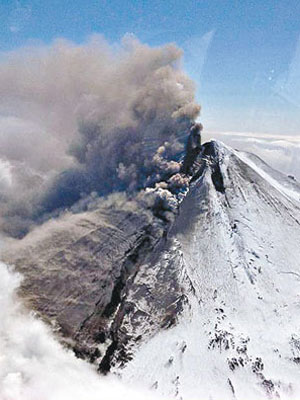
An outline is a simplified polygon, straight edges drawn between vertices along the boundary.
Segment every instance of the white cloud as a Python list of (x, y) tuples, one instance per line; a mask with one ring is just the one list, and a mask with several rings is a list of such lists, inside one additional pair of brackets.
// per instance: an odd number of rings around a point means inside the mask
[(299, 161), (300, 157), (300, 136), (276, 135), (260, 133), (234, 132), (206, 132), (204, 136), (204, 140), (208, 140), (213, 138), (218, 139), (236, 149), (251, 152), (257, 155), (273, 168), (287, 175), (294, 175), (300, 182), (300, 165)]
[(112, 400), (123, 399), (127, 400), (154, 399), (150, 393), (143, 391), (138, 392), (124, 386), (115, 379), (102, 377), (96, 373), (92, 366), (76, 358), (71, 351), (64, 349), (54, 338), (49, 328), (44, 325), (41, 321), (25, 312), (16, 297), (16, 291), (21, 280), (20, 276), (13, 272), (4, 264), (0, 262), (0, 350), (0, 400), (7, 400)]

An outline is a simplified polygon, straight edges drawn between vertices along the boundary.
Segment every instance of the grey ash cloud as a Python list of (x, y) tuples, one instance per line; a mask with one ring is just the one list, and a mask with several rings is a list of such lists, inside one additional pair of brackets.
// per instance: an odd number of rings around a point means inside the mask
[(120, 45), (109, 45), (102, 37), (94, 36), (87, 43), (79, 45), (60, 39), (48, 46), (30, 47), (2, 55), (0, 62), (0, 158), (3, 166), (0, 170), (1, 193), (0, 198), (0, 230), (14, 236), (21, 236), (34, 224), (52, 213), (70, 206), (93, 193), (102, 196), (117, 191), (133, 192), (166, 180), (178, 171), (177, 161), (184, 148), (182, 139), (199, 114), (200, 108), (194, 98), (194, 84), (183, 72), (181, 66), (182, 51), (172, 44), (156, 48), (149, 47), (131, 36), (126, 36)]

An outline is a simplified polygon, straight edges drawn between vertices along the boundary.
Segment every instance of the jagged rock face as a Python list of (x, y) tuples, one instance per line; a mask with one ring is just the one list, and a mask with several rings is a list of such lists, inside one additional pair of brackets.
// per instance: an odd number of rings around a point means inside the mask
[(133, 210), (118, 210), (111, 207), (75, 215), (70, 214), (36, 229), (24, 239), (9, 245), (7, 250), (2, 252), (2, 259), (13, 265), (24, 277), (19, 293), (28, 307), (36, 311), (45, 320), (55, 326), (64, 342), (70, 343), (78, 355), (101, 359), (98, 345), (110, 339), (110, 325), (117, 307), (119, 306), (121, 293), (129, 277), (133, 275), (143, 255), (160, 239), (163, 228), (163, 224), (141, 209)]
[(202, 155), (198, 158), (189, 192), (182, 202), (177, 217), (172, 225), (149, 216), (142, 211), (102, 210), (71, 216), (42, 237), (30, 235), (6, 253), (6, 260), (14, 263), (25, 276), (21, 294), (27, 302), (45, 318), (56, 323), (77, 353), (97, 363), (102, 372), (112, 371), (122, 375), (125, 381), (142, 383), (166, 396), (187, 399), (265, 399), (267, 395), (271, 397), (296, 398), (299, 393), (300, 325), (299, 309), (300, 269), (300, 188), (296, 182), (271, 169), (255, 156), (234, 151), (219, 143), (211, 142), (204, 146)]
[(183, 308), (175, 326), (157, 334), (141, 347), (122, 372), (123, 380), (130, 382), (140, 382), (166, 396), (187, 399), (233, 399), (298, 398), (300, 389), (299, 384), (300, 318), (299, 314), (300, 272), (300, 192), (298, 184), (267, 167), (263, 162), (253, 156), (233, 151), (217, 143), (211, 143), (206, 145), (199, 170), (195, 177), (189, 193), (181, 205), (180, 212), (157, 262), (149, 266), (149, 271), (154, 270), (166, 259), (164, 269), (177, 269), (177, 284), (182, 288)]

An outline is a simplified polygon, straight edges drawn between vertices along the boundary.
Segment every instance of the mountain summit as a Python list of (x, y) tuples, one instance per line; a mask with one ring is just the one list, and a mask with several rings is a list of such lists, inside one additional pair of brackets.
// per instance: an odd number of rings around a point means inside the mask
[(97, 364), (100, 371), (120, 374), (125, 382), (138, 383), (152, 388), (167, 398), (191, 399), (237, 399), (296, 398), (300, 391), (299, 375), (300, 353), (300, 185), (292, 179), (272, 169), (256, 156), (234, 150), (219, 142), (213, 141), (204, 144), (187, 192), (182, 198), (175, 217), (172, 221), (164, 221), (137, 207), (104, 205), (96, 210), (64, 216), (37, 228), (16, 244), (12, 243), (5, 252), (5, 260), (24, 274), (24, 280), (19, 292), (27, 305), (37, 311), (41, 317), (55, 326), (62, 341), (75, 350), (76, 354)]

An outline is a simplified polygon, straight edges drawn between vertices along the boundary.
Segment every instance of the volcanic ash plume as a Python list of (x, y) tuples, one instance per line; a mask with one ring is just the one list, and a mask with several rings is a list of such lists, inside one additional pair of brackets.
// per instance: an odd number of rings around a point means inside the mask
[(185, 76), (180, 67), (182, 51), (173, 45), (155, 48), (142, 44), (133, 37), (125, 37), (120, 46), (110, 46), (101, 38), (95, 37), (83, 45), (77, 45), (60, 39), (51, 45), (24, 49), (2, 56), (0, 66), (0, 163), (1, 211), (0, 230), (15, 236), (23, 235), (30, 226), (56, 210), (68, 207), (92, 193), (102, 196), (115, 191), (136, 191), (166, 179), (178, 171), (177, 158), (183, 148), (182, 139), (201, 109), (194, 101), (194, 84)]

